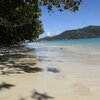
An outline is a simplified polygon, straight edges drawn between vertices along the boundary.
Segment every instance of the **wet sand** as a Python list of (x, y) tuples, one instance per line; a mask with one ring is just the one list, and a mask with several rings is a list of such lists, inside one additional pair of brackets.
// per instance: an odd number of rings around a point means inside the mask
[[(35, 49), (28, 52), (24, 52), (27, 56), (16, 58), (17, 59), (12, 62), (17, 62), (12, 65), (11, 66), (15, 65), (17, 63), (16, 68), (17, 66), (17, 73), (12, 73), (2, 74), (0, 76), (0, 88), (1, 86), (0, 93), (0, 100), (50, 100), (48, 99), (55, 100), (100, 100), (100, 55), (96, 54), (74, 51), (68, 49), (67, 47), (63, 46), (56, 46), (41, 44), (35, 44), (33, 48)], [(14, 67), (10, 67), (10, 68), (4, 70), (12, 69), (16, 72), (16, 70)], [(5, 83), (3, 86), (3, 82), (5, 82), (7, 86), (5, 87)], [(10, 58), (9, 61), (11, 62), (13, 58)], [(32, 48), (32, 45), (31, 44), (28, 46)], [(21, 65), (23, 66), (19, 66), (19, 62)], [(24, 70), (25, 67), (28, 70)], [(36, 69), (31, 69), (34, 68)]]

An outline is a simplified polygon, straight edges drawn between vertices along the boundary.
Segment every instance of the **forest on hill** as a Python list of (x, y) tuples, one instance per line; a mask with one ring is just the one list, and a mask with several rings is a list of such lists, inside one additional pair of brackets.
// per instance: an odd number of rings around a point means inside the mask
[(89, 26), (79, 29), (73, 30), (69, 30), (65, 31), (60, 34), (55, 36), (49, 37), (48, 36), (40, 39), (37, 41), (48, 40), (46, 41), (52, 40), (56, 40), (69, 39), (75, 39), (88, 38), (93, 38), (100, 37), (100, 26), (91, 26), (93, 25)]

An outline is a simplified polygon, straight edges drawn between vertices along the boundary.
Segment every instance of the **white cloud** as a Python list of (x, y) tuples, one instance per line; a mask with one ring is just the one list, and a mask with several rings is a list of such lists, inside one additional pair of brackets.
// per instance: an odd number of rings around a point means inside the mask
[(55, 35), (61, 34), (60, 33), (60, 32), (56, 32)]
[(51, 36), (51, 33), (49, 32), (47, 32), (47, 36)]

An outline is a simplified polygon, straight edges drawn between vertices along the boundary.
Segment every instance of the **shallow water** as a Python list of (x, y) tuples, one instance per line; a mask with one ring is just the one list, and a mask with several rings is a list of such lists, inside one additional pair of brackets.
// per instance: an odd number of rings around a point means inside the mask
[[(41, 82), (38, 84), (37, 84), (40, 88), (40, 90), (44, 90), (47, 91), (56, 97), (56, 100), (64, 100), (68, 99), (73, 100), (95, 100), (95, 98), (97, 98), (96, 100), (99, 100), (100, 98), (100, 38), (94, 38), (92, 39), (88, 39), (70, 40), (54, 41), (48, 42), (34, 43), (28, 44), (28, 47), (31, 48), (35, 48), (37, 57), (41, 59), (40, 67), (42, 65), (45, 70), (49, 67), (59, 69), (61, 72), (52, 76), (53, 75), (45, 76), (45, 73), (41, 79), (42, 81), (43, 79), (43, 85)], [(40, 84), (42, 84), (42, 86), (41, 88)], [(47, 86), (45, 90), (45, 85)], [(48, 81), (47, 82), (47, 83), (44, 82)], [(48, 83), (49, 81), (50, 83), (50, 84)], [(55, 92), (53, 90), (54, 88)], [(44, 76), (45, 78), (45, 80), (44, 79)], [(55, 77), (55, 81), (54, 79)], [(57, 84), (58, 83), (60, 84)]]
[[(83, 46), (82, 44), (79, 46), (82, 46), (82, 48), (77, 48), (79, 47), (74, 44), (70, 45), (71, 44), (62, 45), (64, 44), (38, 43), (31, 43), (26, 46), (29, 48), (34, 48), (34, 49), (31, 54), (34, 55), (37, 60), (36, 65), (35, 63), (34, 67), (42, 68), (44, 70), (41, 72), (36, 73), (32, 73), (13, 75), (8, 75), (0, 76), (0, 82), (4, 81), (10, 84), (14, 84), (15, 86), (8, 90), (4, 89), (3, 91), (0, 91), (0, 100), (23, 100), (20, 98), (25, 98), (25, 100), (40, 100), (35, 98), (36, 97), (45, 96), (43, 95), (51, 97), (52, 100), (100, 100), (100, 57), (99, 52), (98, 53), (95, 49), (94, 51), (97, 53), (94, 53), (92, 49), (84, 49), (86, 48), (86, 45)], [(37, 95), (33, 98), (32, 93)], [(49, 98), (47, 98), (47, 100), (51, 99)], [(34, 60), (30, 61), (33, 62), (34, 62)], [(78, 43), (77, 41), (77, 45), (79, 45)], [(90, 48), (88, 45), (87, 47)], [(99, 51), (99, 49), (97, 49), (98, 51)], [(24, 57), (23, 60), (25, 60)], [(44, 97), (43, 100), (45, 99)]]
[(64, 46), (71, 50), (78, 52), (76, 51), (80, 52), (78, 51), (82, 52), (95, 53), (96, 53), (100, 54), (100, 38), (90, 38), (88, 39), (80, 39), (66, 40), (62, 40), (50, 41), (42, 42), (40, 43), (44, 43), (48, 45), (62, 46)]

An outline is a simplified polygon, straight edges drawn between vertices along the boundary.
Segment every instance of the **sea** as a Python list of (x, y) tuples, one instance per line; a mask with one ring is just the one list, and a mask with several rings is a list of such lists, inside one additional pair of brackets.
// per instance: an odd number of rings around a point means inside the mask
[(37, 42), (33, 43), (29, 43), (28, 46), (30, 48), (34, 48), (35, 47), (36, 49), (38, 43), (39, 45), (40, 43), (40, 47), (43, 43), (45, 46), (54, 46), (61, 47), (65, 47), (70, 50), (75, 52), (79, 52), (84, 53), (85, 52), (86, 53), (99, 54), (100, 56), (100, 38), (88, 38), (86, 39), (71, 39), (67, 40), (67, 39), (62, 40), (58, 40), (46, 41)]

